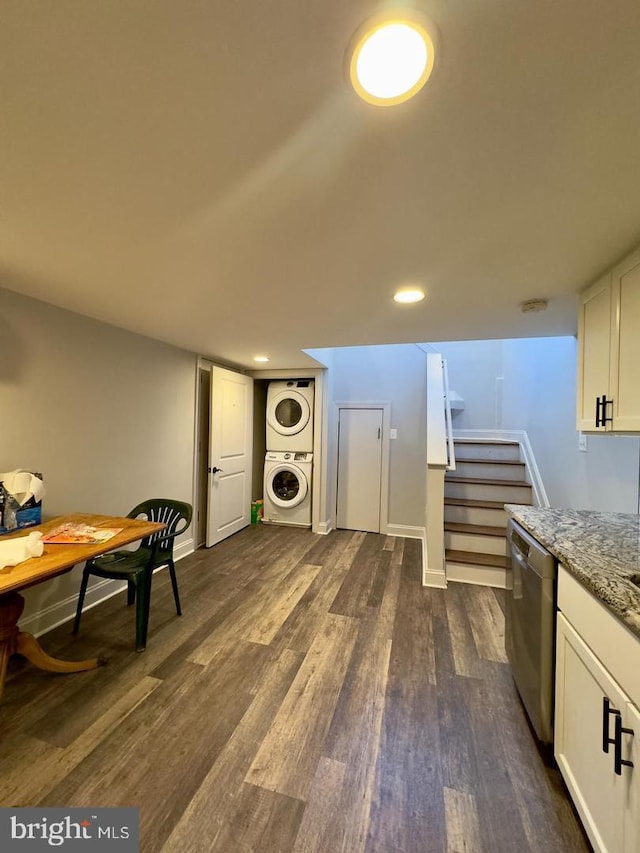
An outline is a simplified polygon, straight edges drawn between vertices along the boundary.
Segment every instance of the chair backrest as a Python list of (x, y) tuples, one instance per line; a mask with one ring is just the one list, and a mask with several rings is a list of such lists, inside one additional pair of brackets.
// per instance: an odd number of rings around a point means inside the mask
[(128, 513), (128, 518), (137, 518), (144, 517), (149, 521), (163, 523), (167, 525), (165, 529), (143, 539), (140, 547), (150, 548), (157, 544), (155, 564), (159, 564), (162, 560), (172, 559), (174, 539), (188, 528), (192, 518), (192, 507), (189, 503), (163, 498), (156, 498), (141, 502)]

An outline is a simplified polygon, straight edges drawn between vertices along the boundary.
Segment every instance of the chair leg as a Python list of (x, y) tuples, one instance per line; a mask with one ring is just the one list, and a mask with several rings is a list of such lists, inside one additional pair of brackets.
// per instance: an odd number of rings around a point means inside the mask
[(83, 606), (85, 596), (89, 577), (89, 572), (85, 569), (83, 573), (79, 594), (72, 634), (78, 634)]
[(127, 606), (130, 606), (134, 604), (136, 596), (136, 585), (132, 580), (128, 580), (127, 595)]
[(136, 651), (141, 651), (145, 650), (148, 630), (152, 571), (145, 571), (140, 574), (137, 579), (136, 600)]
[(176, 607), (177, 615), (182, 615), (178, 589), (177, 580), (174, 563), (171, 559), (168, 564), (173, 591)]

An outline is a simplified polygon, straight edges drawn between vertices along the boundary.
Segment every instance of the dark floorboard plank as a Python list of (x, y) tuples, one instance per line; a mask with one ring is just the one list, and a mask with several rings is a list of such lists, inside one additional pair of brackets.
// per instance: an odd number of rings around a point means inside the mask
[(446, 619), (446, 626), (441, 633), (447, 635), (453, 661), (453, 668), (456, 675), (477, 678), (482, 678), (486, 668), (480, 657), (468, 618), (467, 600), (464, 595), (464, 584), (453, 583), (448, 588), (444, 599)]
[(472, 687), (470, 679), (450, 674), (442, 674), (438, 680), (438, 694), (437, 705), (440, 740), (441, 772), (443, 785), (462, 793), (473, 794), (479, 783), (476, 759), (474, 734), (469, 724), (469, 711)]
[(371, 608), (378, 608), (382, 601), (386, 585), (390, 567), (392, 551), (383, 548), (380, 556), (379, 563), (374, 575), (369, 596), (367, 600), (367, 606)]
[(482, 660), (503, 663), (507, 663), (508, 661), (505, 649), (505, 621), (504, 614), (496, 600), (493, 590), (488, 587), (480, 587), (473, 599), (473, 607), (467, 610), (468, 618), (478, 654)]
[(420, 550), (407, 540), (402, 567), (402, 579), (393, 636), (380, 749), (366, 850), (370, 853), (383, 853), (387, 851), (437, 853), (444, 851), (445, 829), (444, 801), (440, 760), (440, 735), (438, 721), (437, 689), (422, 673), (424, 638), (420, 628), (424, 622), (429, 599), (420, 594), (419, 577)]
[(446, 824), (447, 853), (494, 853), (485, 848), (482, 842), (480, 831), (480, 817), (478, 813), (475, 795), (444, 787), (444, 796)]
[(213, 853), (256, 853), (256, 851), (267, 851), (277, 853), (292, 850), (302, 818), (305, 806), (304, 802), (287, 796), (244, 783), (237, 797), (237, 810), (231, 823), (222, 825), (220, 831), (209, 850)]
[(375, 785), (377, 760), (379, 752), (392, 641), (386, 636), (384, 623), (379, 624), (374, 612), (361, 621), (357, 639), (323, 750), (325, 755), (346, 766), (341, 809), (341, 849), (364, 852)]
[(346, 814), (343, 808), (346, 766), (342, 763), (322, 756), (320, 760), (309, 794), (302, 821), (293, 848), (293, 853), (324, 853), (346, 849), (343, 845), (346, 826)]
[(355, 560), (341, 585), (329, 612), (338, 615), (358, 617), (366, 611), (367, 605), (380, 564), (387, 552), (383, 551), (385, 537), (375, 534), (367, 533)]

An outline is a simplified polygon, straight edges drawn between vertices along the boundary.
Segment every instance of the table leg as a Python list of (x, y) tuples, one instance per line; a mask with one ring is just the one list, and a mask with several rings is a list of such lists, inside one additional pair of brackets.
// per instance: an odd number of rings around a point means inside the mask
[(61, 673), (70, 673), (91, 670), (107, 662), (103, 657), (79, 661), (66, 661), (54, 658), (47, 654), (33, 635), (20, 631), (17, 624), (24, 607), (24, 598), (17, 593), (11, 592), (0, 596), (0, 699), (2, 695), (8, 661), (13, 654), (20, 654), (37, 667), (47, 671)]

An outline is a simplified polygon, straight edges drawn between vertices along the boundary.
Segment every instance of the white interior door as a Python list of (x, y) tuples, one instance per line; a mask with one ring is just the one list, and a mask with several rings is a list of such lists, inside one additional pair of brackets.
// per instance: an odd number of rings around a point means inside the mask
[(218, 367), (213, 367), (211, 378), (211, 415), (210, 419), (209, 494), (206, 545), (210, 547), (250, 524), (251, 487), (252, 477), (253, 407), (253, 378)]
[(340, 408), (339, 413), (337, 504), (337, 528), (374, 532), (380, 532), (380, 510), (381, 494), (383, 410), (376, 408)]

